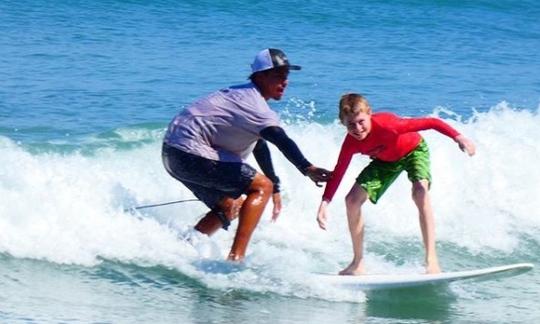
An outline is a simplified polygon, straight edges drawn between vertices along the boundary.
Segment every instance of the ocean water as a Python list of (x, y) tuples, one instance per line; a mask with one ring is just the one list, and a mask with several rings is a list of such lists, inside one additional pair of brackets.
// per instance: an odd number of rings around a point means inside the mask
[[(535, 1), (319, 1), (22, 1), (3, 0), (0, 5), (0, 322), (11, 323), (365, 323), (531, 323), (539, 321), (540, 277), (540, 173), (536, 161), (540, 160), (540, 8)], [(292, 63), (304, 66), (302, 71), (292, 72), (284, 99), (270, 104), (281, 116), (286, 130), (313, 164), (332, 169), (346, 130), (336, 121), (339, 96), (349, 90), (364, 93), (374, 108), (409, 116), (433, 115), (442, 118), (477, 143), (477, 155), (469, 159), (451, 140), (433, 131), (422, 132), (432, 149), (433, 195), (439, 256), (443, 270), (453, 271), (524, 262), (536, 264), (536, 269), (518, 277), (478, 282), (462, 282), (440, 287), (367, 292), (324, 286), (310, 275), (319, 272), (337, 272), (351, 261), (351, 248), (342, 199), (368, 159), (356, 156), (330, 208), (329, 230), (323, 233), (314, 221), (322, 190), (304, 178), (272, 147), (275, 168), (283, 183), (284, 209), (277, 223), (271, 223), (269, 207), (252, 239), (245, 264), (233, 265), (223, 261), (237, 226), (191, 245), (180, 239), (206, 210), (198, 201), (130, 211), (132, 207), (194, 198), (190, 192), (167, 175), (160, 162), (160, 142), (171, 117), (195, 99), (222, 87), (245, 82), (253, 56), (266, 46), (284, 49)], [(422, 272), (423, 250), (417, 218), (406, 177), (402, 175), (378, 204), (365, 207), (367, 271), (374, 273)]]

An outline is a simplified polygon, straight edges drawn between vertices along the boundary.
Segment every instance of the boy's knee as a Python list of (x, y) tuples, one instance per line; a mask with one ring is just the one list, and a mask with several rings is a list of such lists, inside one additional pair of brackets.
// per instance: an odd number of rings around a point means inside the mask
[(345, 202), (347, 207), (349, 208), (354, 207), (358, 207), (362, 206), (365, 201), (367, 200), (367, 196), (357, 192), (350, 192), (345, 198)]
[(424, 199), (427, 195), (429, 190), (428, 185), (427, 183), (420, 182), (416, 182), (413, 184), (412, 191), (412, 197), (415, 201)]

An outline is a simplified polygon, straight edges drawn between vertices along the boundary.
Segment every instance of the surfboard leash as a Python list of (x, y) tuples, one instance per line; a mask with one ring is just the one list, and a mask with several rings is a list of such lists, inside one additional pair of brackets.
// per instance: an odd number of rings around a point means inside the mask
[(171, 202), (159, 203), (147, 205), (138, 206), (125, 209), (124, 208), (124, 212), (132, 212), (136, 210), (150, 208), (163, 206), (175, 204), (182, 203), (186, 202), (199, 201), (199, 199), (194, 198), (192, 199), (187, 199), (172, 201)]

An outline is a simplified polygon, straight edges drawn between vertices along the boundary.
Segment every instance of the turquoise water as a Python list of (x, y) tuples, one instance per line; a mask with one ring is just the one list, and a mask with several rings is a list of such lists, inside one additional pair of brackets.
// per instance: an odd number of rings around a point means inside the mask
[[(1, 1), (0, 6), (0, 292), (0, 322), (148, 322), (215, 323), (236, 322), (405, 323), (535, 322), (539, 320), (540, 276), (537, 269), (514, 278), (437, 287), (368, 293), (323, 286), (309, 275), (318, 272), (336, 272), (350, 262), (351, 252), (342, 199), (367, 159), (356, 157), (332, 205), (328, 232), (320, 232), (314, 218), (322, 190), (311, 185), (274, 149), (273, 157), (284, 188), (284, 211), (276, 224), (271, 223), (268, 209), (254, 237), (244, 266), (232, 266), (222, 261), (232, 241), (232, 232), (222, 232), (196, 248), (179, 239), (206, 209), (198, 201), (142, 210), (134, 214), (123, 210), (134, 206), (192, 198), (192, 194), (165, 174), (158, 154), (165, 127), (174, 114), (195, 99), (218, 88), (245, 81), (254, 55), (265, 47), (283, 48), (292, 62), (303, 66), (302, 71), (291, 73), (289, 87), (283, 101), (270, 103), (284, 120), (286, 129), (313, 163), (332, 169), (345, 131), (335, 120), (338, 97), (346, 91), (364, 92), (374, 107), (410, 116), (437, 115), (476, 141), (478, 154), (468, 159), (450, 140), (434, 132), (423, 133), (431, 148), (434, 180), (432, 195), (436, 216), (439, 257), (444, 270), (461, 270), (521, 262), (540, 263), (540, 172), (533, 161), (540, 160), (540, 77), (540, 7), (533, 1), (434, 1), (342, 1), (338, 4), (321, 1), (291, 1), (279, 4), (259, 1), (58, 1)], [(422, 271), (422, 245), (407, 178), (401, 177), (377, 206), (366, 207), (366, 247), (368, 271), (375, 273), (406, 273)]]

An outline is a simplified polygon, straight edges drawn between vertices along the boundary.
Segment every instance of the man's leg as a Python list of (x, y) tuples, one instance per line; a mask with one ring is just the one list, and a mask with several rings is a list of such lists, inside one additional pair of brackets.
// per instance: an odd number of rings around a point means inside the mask
[(239, 222), (233, 244), (229, 254), (228, 259), (234, 261), (239, 261), (243, 259), (245, 255), (249, 241), (272, 194), (273, 186), (272, 182), (266, 177), (264, 175), (257, 173), (247, 191), (247, 197), (241, 207), (239, 215)]
[(240, 210), (244, 201), (245, 201), (245, 197), (242, 196), (236, 199), (228, 197), (224, 198), (218, 205), (217, 209), (209, 211), (195, 226), (196, 230), (209, 236), (213, 235), (218, 230), (224, 226), (223, 222), (217, 214), (219, 211), (229, 222), (237, 218)]
[[(215, 161), (190, 154), (168, 146), (164, 145), (163, 154), (163, 160), (166, 170), (176, 179), (180, 181), (208, 206), (213, 210), (208, 213), (196, 224), (195, 229), (210, 236), (233, 219), (239, 216), (239, 222), (233, 245), (228, 257), (229, 260), (241, 260), (245, 255), (250, 238), (258, 223), (266, 205), (272, 194), (273, 186), (272, 182), (247, 164)], [(230, 198), (221, 198), (226, 196), (239, 197), (244, 192), (247, 196), (244, 202), (242, 197), (236, 199)]]

